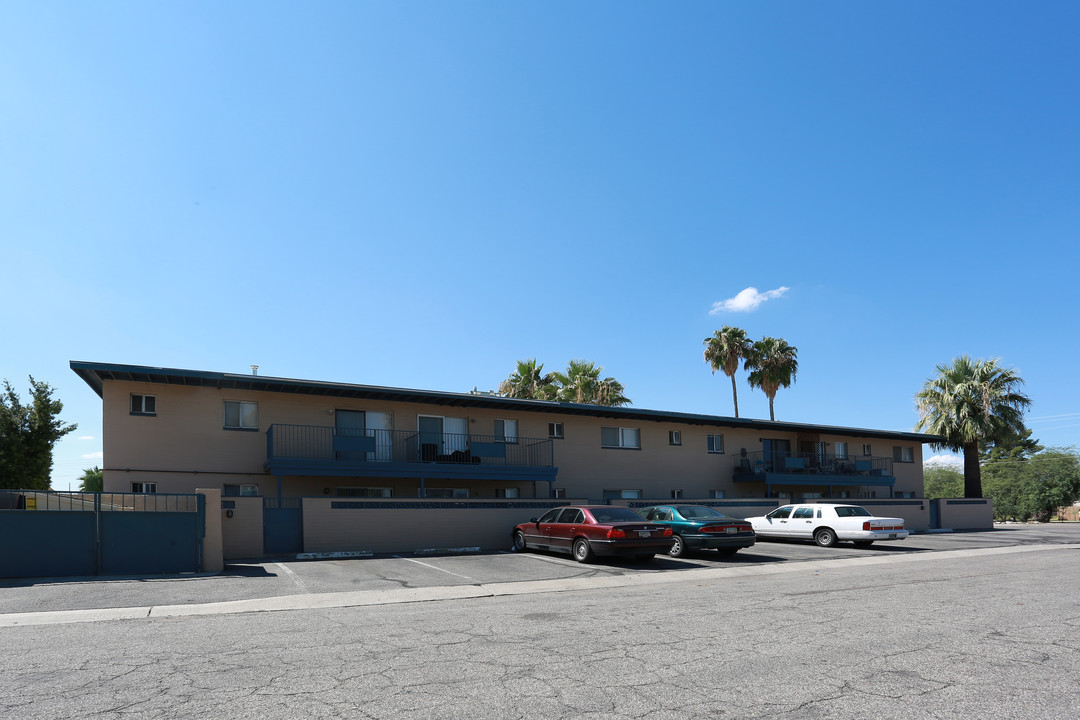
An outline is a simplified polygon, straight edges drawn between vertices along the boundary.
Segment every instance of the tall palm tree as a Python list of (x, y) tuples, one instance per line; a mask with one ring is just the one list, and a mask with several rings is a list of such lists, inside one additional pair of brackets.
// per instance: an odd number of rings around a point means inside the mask
[(979, 443), (993, 442), (1014, 433), (1022, 435), (1026, 430), (1023, 421), (1023, 411), (1030, 406), (1030, 398), (1017, 389), (1024, 381), (1015, 370), (1000, 367), (998, 359), (982, 360), (963, 355), (948, 365), (937, 365), (937, 377), (929, 378), (916, 396), (919, 419), (916, 430), (941, 436), (944, 441), (933, 446), (963, 452), (965, 497), (982, 497), (981, 472), (979, 461)]
[(534, 358), (527, 360), (519, 360), (513, 373), (499, 385), (499, 394), (506, 397), (517, 398), (547, 400), (554, 399), (557, 389), (555, 382), (555, 373), (543, 373), (543, 363), (539, 363)]
[(559, 387), (557, 399), (563, 402), (612, 406), (620, 406), (631, 402), (625, 395), (623, 385), (612, 377), (600, 378), (603, 368), (590, 361), (580, 360), (570, 360), (566, 371), (553, 373), (555, 382)]
[(748, 357), (752, 347), (752, 343), (743, 329), (730, 326), (724, 326), (711, 337), (705, 339), (704, 361), (711, 366), (714, 375), (717, 370), (721, 370), (731, 379), (734, 408), (734, 415), (737, 419), (739, 415), (735, 375), (741, 362)]
[(763, 337), (760, 341), (754, 342), (744, 364), (744, 369), (749, 371), (748, 383), (753, 388), (760, 388), (767, 395), (769, 402), (770, 420), (775, 420), (774, 409), (774, 399), (778, 389), (790, 387), (794, 383), (798, 370), (797, 348), (790, 345), (782, 338)]

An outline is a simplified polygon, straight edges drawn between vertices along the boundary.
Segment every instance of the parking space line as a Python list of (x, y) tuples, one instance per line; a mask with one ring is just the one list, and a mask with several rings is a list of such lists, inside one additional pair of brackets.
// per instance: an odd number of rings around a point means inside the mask
[(291, 579), (296, 585), (306, 592), (310, 592), (310, 591), (299, 577), (289, 568), (284, 564), (279, 562), (274, 564), (281, 569), (285, 575)]
[(394, 555), (394, 557), (405, 560), (436, 570), (465, 579), (473, 580), (471, 577), (452, 572), (427, 563), (410, 558), (406, 558), (399, 555)]

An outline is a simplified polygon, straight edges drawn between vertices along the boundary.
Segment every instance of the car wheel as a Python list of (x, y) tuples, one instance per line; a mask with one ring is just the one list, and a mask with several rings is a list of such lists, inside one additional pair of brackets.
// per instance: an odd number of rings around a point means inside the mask
[(739, 548), (721, 548), (717, 550), (718, 554), (722, 557), (730, 557), (735, 555)]
[(527, 546), (523, 533), (520, 531), (515, 531), (513, 538), (513, 549), (517, 552), (522, 552), (526, 550)]
[(573, 542), (573, 556), (575, 560), (581, 563), (585, 563), (591, 561), (593, 557), (593, 552), (587, 540), (579, 538)]
[(670, 556), (678, 558), (683, 556), (686, 552), (686, 547), (683, 538), (679, 535), (673, 535), (674, 542), (668, 553)]
[(814, 540), (819, 546), (826, 547), (834, 547), (837, 543), (837, 539), (835, 533), (829, 528), (820, 528), (814, 535)]
[(853, 541), (853, 544), (857, 547), (866, 548), (864, 547), (869, 547), (873, 545), (874, 541), (870, 540), (871, 541)]

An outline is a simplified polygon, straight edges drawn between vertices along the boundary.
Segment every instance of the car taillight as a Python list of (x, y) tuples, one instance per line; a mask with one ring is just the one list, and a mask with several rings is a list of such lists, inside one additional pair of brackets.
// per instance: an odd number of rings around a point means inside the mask
[(869, 531), (871, 530), (871, 526), (869, 521), (865, 521), (863, 524), (862, 529), (865, 531)]
[(610, 539), (627, 538), (626, 534), (622, 529), (613, 528), (606, 533), (606, 537)]
[(670, 527), (666, 527), (663, 529), (662, 536), (665, 537), (670, 537), (673, 535), (673, 531)]
[(739, 532), (751, 532), (752, 530), (752, 526), (748, 525), (739, 525), (738, 528)]

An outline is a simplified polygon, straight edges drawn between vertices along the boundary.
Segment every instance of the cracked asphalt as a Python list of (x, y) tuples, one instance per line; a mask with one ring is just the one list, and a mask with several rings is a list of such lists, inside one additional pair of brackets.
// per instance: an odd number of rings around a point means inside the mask
[(447, 557), (394, 557), (314, 563), (281, 562), (233, 567), (215, 577), (0, 581), (0, 718), (324, 718), (1074, 718), (1080, 715), (1080, 599), (1076, 591), (1080, 525), (1005, 526), (995, 532), (915, 536), (906, 541), (869, 550), (765, 542), (727, 562), (703, 556), (645, 564), (606, 562), (583, 567), (557, 555), (511, 554)]

